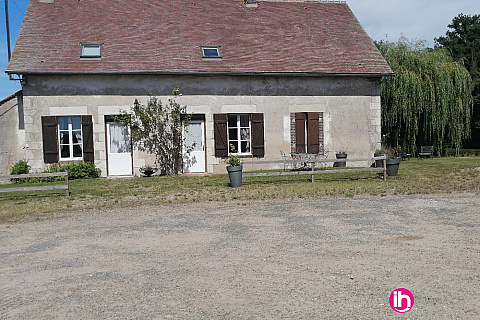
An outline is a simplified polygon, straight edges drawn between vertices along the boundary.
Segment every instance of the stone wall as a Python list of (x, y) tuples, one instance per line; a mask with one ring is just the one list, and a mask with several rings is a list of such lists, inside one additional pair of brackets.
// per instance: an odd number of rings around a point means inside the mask
[(0, 175), (10, 174), (11, 165), (20, 160), (30, 160), (25, 157), (24, 149), (26, 146), (24, 140), (24, 129), (23, 114), (22, 93), (18, 92), (13, 95), (5, 99), (0, 102)]
[[(323, 135), (324, 147), (330, 149), (330, 157), (334, 157), (335, 152), (347, 151), (350, 157), (371, 157), (375, 149), (379, 148), (381, 139), (380, 122), (380, 79), (373, 77), (324, 77), (302, 76), (239, 76), (149, 75), (139, 76), (113, 75), (69, 76), (53, 75), (48, 77), (29, 76), (23, 89), (25, 98), (25, 142), (29, 147), (26, 154), (31, 161), (32, 167), (39, 170), (45, 167), (43, 161), (41, 127), (41, 116), (93, 115), (95, 137), (95, 162), (105, 175), (106, 169), (105, 115), (117, 114), (121, 110), (129, 110), (135, 99), (145, 104), (149, 99), (148, 93), (156, 94), (161, 101), (166, 103), (174, 87), (179, 86), (182, 94), (176, 101), (182, 105), (187, 105), (188, 113), (205, 114), (206, 136), (207, 172), (214, 173), (225, 173), (225, 164), (214, 156), (213, 123), (213, 113), (263, 113), (265, 132), (265, 160), (280, 160), (280, 150), (291, 151), (291, 114), (297, 112), (317, 112), (323, 115)], [(138, 168), (145, 164), (145, 155), (134, 152), (134, 172), (138, 172)], [(269, 169), (284, 168), (279, 164), (270, 166)]]

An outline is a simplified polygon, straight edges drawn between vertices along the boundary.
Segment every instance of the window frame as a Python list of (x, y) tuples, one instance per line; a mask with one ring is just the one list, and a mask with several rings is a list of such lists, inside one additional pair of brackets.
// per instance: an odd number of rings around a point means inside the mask
[[(80, 46), (80, 58), (84, 60), (98, 60), (102, 58), (103, 44), (101, 43), (81, 43)], [(90, 49), (94, 48), (98, 48), (98, 54), (87, 54), (85, 51), (86, 48), (90, 48)]]
[[(227, 129), (228, 153), (229, 155), (250, 156), (252, 155), (252, 118), (251, 114), (243, 114), (241, 113), (237, 114), (233, 113), (229, 113), (227, 116)], [(248, 129), (248, 139), (242, 139), (242, 129)], [(230, 118), (236, 116), (236, 126), (231, 128), (230, 124)], [(242, 115), (243, 117), (248, 116), (248, 126), (242, 126)], [(242, 147), (242, 142), (247, 142), (248, 149), (244, 152), (241, 151)], [(236, 131), (236, 139), (231, 139), (230, 133), (234, 128)], [(235, 145), (235, 141), (237, 148), (238, 152), (231, 152), (231, 145)]]
[[(60, 116), (57, 118), (58, 126), (57, 124), (58, 144), (58, 157), (59, 161), (76, 161), (84, 159), (83, 140), (84, 139), (82, 127), (82, 118), (79, 116)], [(62, 157), (62, 146), (68, 146), (68, 150), (70, 157)], [(78, 118), (80, 122), (79, 129), (73, 129), (73, 118)], [(68, 134), (68, 144), (62, 143), (61, 136), (61, 132)], [(61, 129), (60, 125), (62, 117), (67, 119), (67, 129)], [(81, 156), (76, 156), (78, 157), (73, 156), (75, 152), (74, 149), (75, 146), (79, 146), (81, 152)], [(81, 142), (74, 143), (74, 133), (80, 133)]]
[[(220, 52), (220, 46), (200, 46), (202, 54), (202, 58), (207, 60), (210, 59), (214, 60), (218, 60), (222, 58)], [(204, 53), (206, 53), (205, 50), (215, 50), (217, 54), (215, 55), (208, 55)]]

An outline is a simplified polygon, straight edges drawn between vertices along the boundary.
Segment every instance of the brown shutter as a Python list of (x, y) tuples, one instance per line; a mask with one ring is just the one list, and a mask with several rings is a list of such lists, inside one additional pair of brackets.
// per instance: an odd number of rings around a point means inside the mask
[(227, 114), (214, 114), (214, 129), (215, 157), (228, 157), (228, 150), (227, 127)]
[(255, 113), (251, 115), (252, 119), (252, 155), (256, 157), (264, 157), (265, 152), (264, 141), (264, 120), (263, 113)]
[(41, 118), (42, 124), (43, 151), (44, 155), (44, 163), (54, 163), (58, 162), (58, 142), (57, 136), (58, 138), (57, 123), (57, 117), (51, 116), (45, 116)]
[(307, 126), (307, 137), (308, 141), (307, 142), (308, 146), (307, 147), (308, 153), (315, 154), (319, 153), (319, 114), (316, 112), (310, 112), (306, 115), (308, 115)]
[(295, 113), (295, 124), (296, 146), (296, 153), (307, 153), (306, 146), (305, 128), (306, 122), (306, 114), (304, 113)]
[(94, 161), (94, 146), (93, 131), (93, 127), (92, 116), (85, 115), (81, 117), (82, 123), (83, 145), (83, 153), (84, 161)]

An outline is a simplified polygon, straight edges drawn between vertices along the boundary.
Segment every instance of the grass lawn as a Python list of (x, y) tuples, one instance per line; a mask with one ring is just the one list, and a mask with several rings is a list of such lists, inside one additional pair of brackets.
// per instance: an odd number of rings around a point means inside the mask
[(201, 177), (195, 176), (166, 176), (162, 177), (113, 179), (90, 179), (70, 181), (71, 197), (66, 197), (62, 191), (55, 194), (38, 192), (0, 193), (0, 221), (6, 221), (24, 214), (54, 212), (95, 208), (107, 208), (175, 203), (188, 203), (206, 201), (285, 199), (316, 198), (329, 196), (352, 197), (358, 195), (369, 195), (378, 196), (394, 194), (439, 193), (459, 191), (480, 191), (480, 157), (447, 157), (449, 158), (412, 159), (401, 162), (399, 176), (389, 177), (387, 181), (383, 181), (376, 172), (345, 173), (316, 175), (314, 184), (309, 181), (310, 175), (258, 177), (244, 177), (243, 186), (239, 188), (228, 187), (228, 174), (214, 175)]

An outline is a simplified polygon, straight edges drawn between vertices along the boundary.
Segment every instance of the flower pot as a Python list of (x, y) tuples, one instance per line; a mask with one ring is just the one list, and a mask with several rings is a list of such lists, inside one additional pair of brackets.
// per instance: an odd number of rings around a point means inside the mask
[(230, 181), (230, 186), (233, 187), (241, 187), (242, 185), (242, 171), (243, 167), (241, 165), (239, 166), (234, 166), (236, 167), (228, 166), (227, 167), (226, 166)]
[[(335, 162), (333, 166), (336, 167), (346, 167), (346, 162)], [(347, 159), (347, 154), (345, 154), (341, 153), (343, 154), (336, 154), (336, 158), (339, 159)]]
[[(375, 160), (375, 167), (383, 167), (383, 160)], [(374, 157), (384, 156), (387, 157), (387, 154), (384, 153), (380, 154), (374, 153)]]
[(156, 172), (152, 170), (146, 170), (141, 173), (147, 177), (153, 176), (152, 175)]
[(390, 176), (397, 176), (399, 168), (400, 162), (402, 160), (398, 159), (387, 159), (386, 165), (387, 167), (387, 175)]

